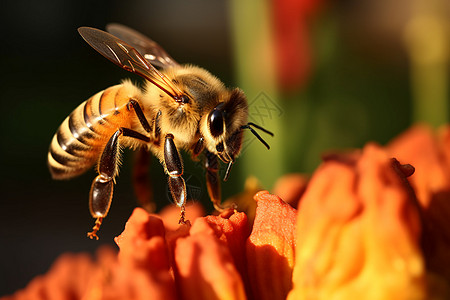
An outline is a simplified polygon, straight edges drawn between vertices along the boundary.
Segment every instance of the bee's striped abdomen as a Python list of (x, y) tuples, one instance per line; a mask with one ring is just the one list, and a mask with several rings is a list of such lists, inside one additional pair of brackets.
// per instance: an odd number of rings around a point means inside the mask
[(132, 120), (126, 105), (131, 97), (136, 88), (130, 88), (130, 84), (124, 84), (111, 87), (96, 94), (80, 105), (65, 119), (54, 136), (49, 149), (48, 158), (48, 165), (53, 178), (58, 179), (67, 179), (81, 174), (94, 165), (97, 161), (105, 145), (114, 132), (121, 127), (129, 127)]

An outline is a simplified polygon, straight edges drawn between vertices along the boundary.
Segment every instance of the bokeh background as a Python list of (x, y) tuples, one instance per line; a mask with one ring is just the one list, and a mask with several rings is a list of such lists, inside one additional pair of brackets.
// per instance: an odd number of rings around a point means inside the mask
[[(95, 175), (93, 171), (69, 181), (52, 181), (46, 166), (47, 150), (52, 137), (61, 122), (78, 105), (93, 94), (126, 78), (142, 83), (140, 78), (117, 67), (99, 55), (82, 40), (75, 29), (81, 26), (104, 28), (107, 23), (118, 22), (136, 29), (160, 43), (178, 62), (197, 64), (209, 70), (231, 87), (239, 86), (246, 92), (250, 106), (250, 120), (274, 132), (274, 138), (261, 134), (272, 147), (268, 152), (252, 135), (247, 133), (242, 155), (233, 168), (229, 182), (223, 185), (224, 198), (242, 191), (245, 178), (255, 175), (265, 189), (270, 189), (280, 175), (292, 172), (310, 173), (318, 166), (322, 152), (359, 147), (371, 140), (383, 144), (415, 122), (426, 122), (436, 127), (449, 121), (449, 105), (450, 3), (446, 0), (359, 0), (331, 1), (322, 0), (222, 1), (199, 0), (141, 1), (39, 1), (7, 0), (0, 3), (1, 41), (0, 53), (2, 78), (0, 127), (2, 132), (0, 152), (0, 296), (24, 287), (34, 276), (46, 272), (54, 259), (63, 252), (95, 251), (102, 244), (113, 244), (113, 237), (119, 235), (136, 202), (131, 185), (132, 153), (126, 150), (111, 210), (101, 229), (99, 242), (89, 240), (85, 234), (94, 225), (88, 210), (88, 193), (91, 182)], [(202, 169), (185, 155), (185, 169), (188, 187), (196, 199), (210, 209)], [(153, 161), (151, 173), (159, 208), (170, 202), (162, 169), (157, 161)]]

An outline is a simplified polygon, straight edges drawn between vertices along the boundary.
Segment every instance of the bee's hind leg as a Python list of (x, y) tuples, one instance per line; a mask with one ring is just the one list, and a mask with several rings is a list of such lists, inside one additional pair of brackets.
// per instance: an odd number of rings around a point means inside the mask
[[(136, 152), (133, 169), (133, 187), (140, 206), (144, 208), (147, 212), (152, 213), (155, 211), (155, 204), (153, 201), (153, 190), (150, 181), (150, 175), (149, 171), (151, 162), (151, 156), (149, 152), (145, 147), (142, 147)], [(128, 103), (128, 109), (133, 108), (143, 129), (153, 136), (153, 143), (159, 143), (159, 137), (160, 129), (159, 124), (160, 110), (157, 114), (153, 126), (150, 125), (140, 106), (138, 101), (131, 99)]]
[(165, 168), (168, 175), (168, 183), (171, 193), (173, 199), (176, 203), (181, 209), (179, 224), (185, 224), (185, 206), (187, 197), (186, 186), (184, 179), (182, 178), (183, 172), (183, 163), (178, 151), (174, 142), (174, 136), (171, 134), (167, 134), (165, 138), (164, 149), (164, 158)]
[(113, 134), (107, 143), (100, 158), (98, 165), (98, 176), (93, 181), (90, 192), (89, 202), (89, 206), (91, 214), (96, 220), (93, 230), (87, 234), (88, 237), (98, 239), (97, 233), (101, 225), (109, 210), (113, 194), (114, 183), (114, 179), (118, 172), (118, 165), (120, 158), (119, 139), (120, 135), (136, 138), (143, 141), (148, 142), (149, 138), (133, 130), (125, 128), (120, 128)]
[(155, 212), (155, 204), (153, 201), (153, 190), (151, 182), (150, 173), (151, 155), (148, 150), (144, 148), (140, 148), (135, 154), (134, 160), (133, 173), (132, 175), (133, 179), (133, 185), (134, 189), (139, 205), (143, 208), (148, 212), (151, 213)]

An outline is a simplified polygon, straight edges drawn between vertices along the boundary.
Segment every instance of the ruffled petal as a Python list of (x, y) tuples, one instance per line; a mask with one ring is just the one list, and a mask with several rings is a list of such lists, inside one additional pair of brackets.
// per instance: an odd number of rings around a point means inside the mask
[(249, 277), (254, 299), (285, 299), (292, 286), (292, 269), (294, 264), (295, 238), (296, 210), (276, 196), (270, 194), (266, 191), (261, 191), (254, 196), (257, 204), (256, 216), (252, 232), (247, 242), (246, 251)]
[(194, 299), (198, 300), (205, 299), (246, 299), (243, 283), (239, 274), (234, 264), (233, 259), (226, 244), (217, 237), (214, 231), (204, 218), (200, 218), (195, 221), (190, 230), (190, 235), (186, 237), (181, 237), (177, 239), (174, 252), (175, 266), (175, 277), (182, 299)]
[[(248, 287), (249, 281), (247, 271), (247, 264), (245, 254), (245, 246), (249, 233), (248, 219), (245, 213), (235, 212), (230, 210), (217, 216), (212, 216), (212, 215), (205, 217), (206, 221), (213, 230), (216, 236), (220, 240), (228, 247), (236, 268), (240, 274), (245, 286)], [(251, 291), (246, 290), (247, 295)]]
[(294, 288), (287, 299), (424, 299), (425, 287), (425, 277), (424, 264), (420, 249), (420, 221), (417, 202), (401, 168), (395, 160), (391, 160), (377, 145), (367, 145), (361, 154), (355, 153), (341, 157), (337, 156), (324, 162), (314, 174), (300, 203), (297, 227), (297, 237), (296, 260), (293, 277)]
[(278, 179), (275, 184), (273, 190), (273, 194), (278, 196), (293, 207), (296, 208), (300, 199), (302, 196), (307, 186), (309, 178), (305, 175), (296, 173), (287, 174)]
[(416, 125), (392, 141), (387, 148), (390, 154), (396, 156), (399, 160), (408, 162), (414, 165), (416, 169), (415, 173), (410, 180), (422, 208), (423, 208), (424, 234), (423, 247), (427, 264), (427, 270), (438, 275), (437, 281), (445, 280), (446, 284), (437, 282), (433, 284), (446, 285), (448, 296), (450, 296), (450, 194), (450, 126), (442, 127), (436, 134), (430, 127), (423, 125)]
[(124, 232), (118, 237), (115, 240), (120, 249), (118, 257), (118, 263), (112, 267), (111, 271), (107, 279), (103, 281), (102, 288), (106, 299), (176, 299), (175, 285), (169, 269), (169, 258), (167, 246), (165, 240), (165, 231), (162, 221), (158, 216), (150, 215), (142, 208), (136, 208), (133, 212), (125, 227)]

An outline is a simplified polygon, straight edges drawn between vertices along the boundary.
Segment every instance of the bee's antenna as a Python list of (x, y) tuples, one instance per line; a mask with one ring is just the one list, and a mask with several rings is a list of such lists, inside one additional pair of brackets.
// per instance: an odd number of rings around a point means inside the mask
[(261, 130), (266, 133), (272, 136), (274, 136), (274, 134), (266, 129), (252, 122), (248, 122), (248, 124), (246, 125), (253, 126), (258, 129)]
[(262, 127), (251, 122), (250, 122), (245, 125), (241, 126), (241, 129), (249, 129), (253, 135), (258, 138), (259, 141), (264, 144), (267, 149), (270, 149), (270, 147), (267, 142), (265, 142), (263, 138), (250, 126), (252, 126), (272, 136), (274, 136), (275, 135), (271, 132), (267, 130)]

